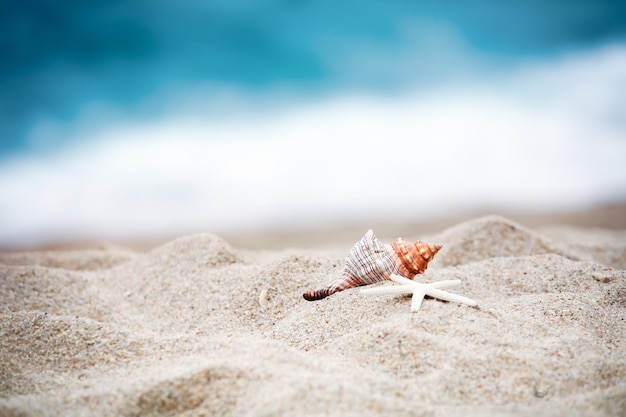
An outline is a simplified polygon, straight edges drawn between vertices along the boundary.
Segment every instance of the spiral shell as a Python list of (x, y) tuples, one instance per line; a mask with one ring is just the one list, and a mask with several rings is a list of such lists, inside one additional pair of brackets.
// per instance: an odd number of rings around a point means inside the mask
[(389, 274), (395, 274), (411, 279), (425, 271), (429, 263), (443, 245), (419, 241), (413, 242), (408, 242), (401, 238), (397, 239), (389, 245), (381, 244), (370, 229), (366, 234), (354, 245), (345, 261), (345, 267), (342, 275), (327, 287), (319, 290), (304, 292), (303, 297), (309, 301), (319, 300), (340, 291), (353, 287), (372, 284), (389, 279)]

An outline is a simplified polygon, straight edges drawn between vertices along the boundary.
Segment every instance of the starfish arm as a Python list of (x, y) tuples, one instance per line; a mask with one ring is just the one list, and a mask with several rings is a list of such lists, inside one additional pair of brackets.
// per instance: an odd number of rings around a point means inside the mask
[(420, 286), (416, 287), (414, 292), (413, 293), (411, 305), (411, 310), (412, 312), (416, 312), (420, 310), (426, 291), (425, 287), (422, 285), (418, 285)]
[(431, 288), (448, 288), (456, 286), (461, 285), (461, 280), (443, 280), (425, 284), (419, 283), (410, 279), (397, 275), (391, 273), (390, 279), (395, 282), (402, 285), (425, 285)]
[(449, 288), (450, 288), (461, 285), (463, 283), (459, 280), (441, 280), (443, 281), (439, 281), (423, 284), (430, 288), (442, 289)]
[[(390, 285), (364, 289), (359, 290), (361, 294), (368, 294), (372, 295), (377, 294), (410, 294), (414, 292), (416, 285), (423, 285), (412, 280), (410, 285)], [(461, 284), (461, 280), (444, 280), (431, 283), (423, 284), (431, 288), (435, 288), (439, 289), (450, 288)]]
[(478, 304), (475, 300), (445, 291), (442, 289), (457, 286), (461, 284), (461, 280), (445, 280), (424, 284), (412, 280), (395, 274), (390, 274), (389, 279), (399, 285), (385, 286), (373, 288), (363, 289), (360, 292), (364, 294), (412, 294), (411, 311), (416, 312), (420, 309), (425, 295), (447, 301), (455, 302), (472, 306), (477, 306)]
[(390, 286), (384, 286), (372, 288), (365, 289), (361, 289), (360, 292), (362, 294), (410, 294), (414, 292), (414, 286), (404, 285), (392, 285)]
[(389, 278), (393, 281), (399, 284), (404, 285), (414, 285), (418, 284), (418, 283), (414, 281), (396, 274), (390, 274)]
[(426, 294), (432, 297), (440, 299), (447, 301), (450, 301), (469, 305), (470, 306), (476, 306), (478, 305), (476, 301), (456, 294), (451, 293), (438, 289), (430, 287), (430, 288), (426, 286)]

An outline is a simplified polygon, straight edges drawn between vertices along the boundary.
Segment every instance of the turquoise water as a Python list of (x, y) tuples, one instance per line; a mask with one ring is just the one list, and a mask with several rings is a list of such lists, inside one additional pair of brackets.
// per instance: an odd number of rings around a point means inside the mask
[(374, 1), (182, 1), (172, 2), (134, 1), (50, 2), (1, 2), (0, 12), (0, 247), (78, 239), (135, 238), (192, 233), (337, 225), (349, 222), (420, 220), (470, 210), (572, 210), (626, 197), (626, 6), (621, 2), (583, 1), (444, 2)]
[[(299, 97), (348, 91), (395, 93), (409, 87), (430, 86), (470, 75), (505, 70), (525, 59), (548, 56), (572, 50), (579, 51), (626, 40), (626, 3), (618, 1), (419, 1), (206, 1), (185, 0), (173, 2), (131, 1), (50, 2), (41, 1), (3, 2), (0, 6), (0, 155), (37, 149), (42, 141), (37, 138), (37, 126), (42, 123), (69, 125), (84, 117), (85, 108), (101, 106), (113, 113), (126, 113), (134, 117), (159, 116), (165, 110), (157, 104), (145, 105), (146, 99), (172, 90), (193, 88), (199, 84), (218, 89), (225, 87), (269, 97), (277, 91)], [(66, 131), (48, 135), (46, 146), (53, 149), (71, 136)], [(219, 101), (211, 107), (224, 108)]]

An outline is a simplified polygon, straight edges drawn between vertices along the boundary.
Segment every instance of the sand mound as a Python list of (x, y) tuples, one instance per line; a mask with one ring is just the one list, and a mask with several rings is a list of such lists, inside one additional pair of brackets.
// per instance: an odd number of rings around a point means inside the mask
[(584, 260), (593, 261), (621, 269), (626, 268), (626, 235), (622, 233), (611, 233), (601, 230), (582, 232), (573, 232), (572, 228), (565, 229), (552, 229), (553, 234), (562, 237), (561, 241), (555, 241), (547, 236), (535, 232), (503, 217), (492, 215), (465, 222), (451, 228), (433, 237), (433, 240), (443, 243), (446, 250), (441, 252), (437, 259), (440, 265), (451, 266), (497, 257), (521, 256), (526, 255), (557, 254), (573, 260)]
[(454, 266), (496, 257), (508, 257), (554, 253), (576, 260), (580, 260), (578, 256), (571, 251), (554, 243), (548, 239), (518, 224), (500, 216), (487, 216), (462, 223), (443, 232), (434, 238), (443, 244), (446, 249), (436, 258), (440, 265), (447, 266)]
[(55, 251), (29, 252), (0, 253), (0, 264), (10, 265), (35, 266), (39, 266), (72, 270), (98, 270), (111, 268), (129, 261), (135, 258), (136, 254), (128, 250), (116, 249), (97, 249), (70, 251), (65, 252)]
[[(46, 389), (61, 389), (64, 385), (59, 379), (60, 374), (69, 379), (83, 379), (91, 368), (106, 369), (107, 365), (118, 367), (122, 364), (128, 364), (143, 348), (132, 336), (119, 331), (118, 327), (80, 317), (58, 316), (39, 311), (25, 311), (16, 313), (3, 315), (0, 325), (0, 332), (3, 336), (0, 343), (4, 366), (1, 390), (7, 394), (24, 394), (32, 392), (33, 384)], [(45, 370), (53, 367), (55, 375)]]
[[(58, 268), (53, 254), (23, 254), (20, 262), (4, 262), (0, 269), (0, 415), (186, 415), (546, 415), (624, 415), (626, 409), (626, 272), (622, 268), (626, 246), (621, 239), (579, 240), (546, 236), (500, 217), (490, 216), (459, 225), (432, 238), (445, 245), (421, 280), (461, 279), (464, 286), (453, 290), (480, 302), (476, 308), (426, 298), (419, 314), (409, 313), (409, 296), (364, 296), (353, 288), (318, 302), (306, 302), (302, 291), (325, 286), (341, 273), (346, 253), (295, 249), (283, 252), (240, 253), (221, 238), (208, 234), (184, 237), (144, 254), (135, 253), (105, 268)], [(71, 265), (80, 265), (80, 256)]]
[(225, 240), (218, 236), (211, 234), (200, 234), (180, 238), (159, 247), (151, 251), (148, 255), (141, 258), (140, 261), (162, 267), (181, 266), (194, 266), (198, 268), (217, 267), (243, 262), (242, 258)]

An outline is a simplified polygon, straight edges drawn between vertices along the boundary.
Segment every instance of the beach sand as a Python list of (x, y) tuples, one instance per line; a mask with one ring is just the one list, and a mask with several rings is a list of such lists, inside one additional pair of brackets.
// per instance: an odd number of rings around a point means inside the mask
[[(478, 308), (427, 298), (417, 314), (410, 311), (411, 296), (361, 294), (354, 288), (313, 303), (301, 298), (304, 291), (324, 287), (339, 275), (351, 244), (333, 244), (303, 249), (260, 250), (238, 249), (214, 234), (185, 236), (146, 252), (114, 247), (86, 250), (0, 254), (0, 416), (219, 416), (409, 416), (626, 416), (626, 232), (564, 227), (530, 229), (497, 215), (477, 218), (427, 236), (402, 236), (444, 244), (420, 282), (459, 278), (463, 285), (450, 290), (478, 301)], [(377, 236), (385, 243), (398, 236)], [(365, 230), (352, 236), (355, 243)]]

